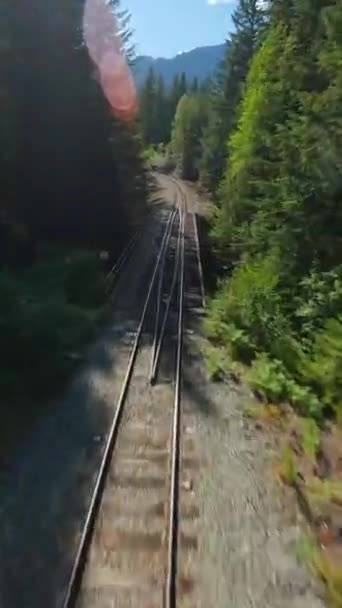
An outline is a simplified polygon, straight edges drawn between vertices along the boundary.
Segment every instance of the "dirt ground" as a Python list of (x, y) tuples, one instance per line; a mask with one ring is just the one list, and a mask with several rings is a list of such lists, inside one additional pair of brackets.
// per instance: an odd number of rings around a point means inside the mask
[(291, 490), (280, 488), (273, 477), (271, 464), (273, 456), (271, 444), (263, 433), (257, 430), (253, 422), (248, 422), (244, 415), (244, 407), (252, 400), (247, 388), (237, 388), (233, 385), (211, 383), (206, 377), (205, 369), (198, 350), (200, 345), (198, 335), (188, 340), (188, 352), (192, 354), (186, 374), (186, 383), (196, 383), (197, 391), (201, 393), (200, 408), (199, 401), (188, 397), (186, 405), (187, 425), (191, 427), (196, 446), (197, 458), (202, 464), (191, 483), (194, 496), (199, 507), (198, 534), (198, 553), (193, 556), (196, 585), (197, 605), (202, 608), (208, 607), (223, 608), (324, 608), (323, 591), (309, 573), (305, 566), (299, 563), (296, 554), (297, 546), (306, 526)]

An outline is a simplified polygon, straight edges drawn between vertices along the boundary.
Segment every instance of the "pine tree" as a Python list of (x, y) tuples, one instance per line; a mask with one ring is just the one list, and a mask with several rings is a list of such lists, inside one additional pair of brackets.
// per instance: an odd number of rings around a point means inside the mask
[(283, 20), (278, 17), (273, 23), (264, 43), (254, 58), (249, 73), (238, 126), (229, 143), (230, 154), (228, 167), (221, 190), (221, 210), (215, 227), (221, 244), (229, 247), (229, 255), (239, 256), (241, 251), (252, 257), (275, 247), (280, 251), (286, 272), (292, 281), (308, 273), (313, 266), (325, 272), (342, 261), (342, 246), (336, 227), (341, 219), (340, 200), (342, 171), (340, 155), (342, 85), (338, 63), (342, 57), (341, 42), (337, 32), (340, 24), (335, 3), (324, 0), (318, 0), (313, 4), (300, 0), (293, 9), (290, 18), (286, 10)]
[(265, 28), (266, 16), (265, 10), (258, 0), (240, 0), (238, 5), (234, 12), (232, 17), (235, 27), (235, 31), (227, 43), (225, 57), (212, 88), (212, 99), (209, 117), (209, 123), (203, 138), (203, 158), (201, 164), (201, 178), (210, 191), (215, 191), (223, 174), (227, 156), (227, 141), (236, 124), (237, 112), (249, 66), (255, 50)]
[(150, 144), (155, 143), (155, 117), (157, 85), (157, 81), (155, 73), (152, 67), (151, 67), (148, 73), (147, 77), (140, 94), (140, 117), (142, 134), (145, 144)]
[(179, 99), (184, 96), (188, 92), (188, 88), (186, 74), (183, 72), (181, 75), (179, 85), (179, 89), (178, 93)]
[[(8, 54), (5, 60), (8, 69), (2, 71), (8, 94), (14, 101), (11, 111), (5, 110), (4, 121), (12, 127), (9, 136), (14, 152), (10, 170), (1, 162), (0, 172), (8, 178), (7, 188), (11, 195), (10, 215), (12, 219), (25, 225), (34, 239), (70, 239), (91, 243), (101, 243), (113, 247), (116, 238), (127, 230), (130, 220), (130, 200), (134, 208), (137, 199), (143, 211), (144, 170), (140, 157), (140, 144), (133, 127), (129, 127), (113, 116), (100, 85), (96, 67), (91, 60), (83, 39), (83, 6), (76, 0), (62, 0), (57, 4), (51, 0), (33, 0), (32, 10), (26, 11), (14, 4), (6, 5), (9, 40), (14, 51), (13, 62)], [(125, 49), (131, 44), (127, 28), (128, 16), (120, 13), (119, 1), (112, 2), (112, 9), (116, 11)]]
[(159, 75), (157, 84), (156, 103), (156, 108), (155, 119), (157, 134), (157, 139), (158, 143), (162, 143), (167, 144), (170, 138), (170, 130), (171, 126), (168, 122), (168, 101), (166, 93), (165, 88), (163, 77)]
[(179, 160), (178, 167), (183, 178), (188, 179), (196, 179), (198, 176), (198, 165), (201, 152), (201, 136), (207, 115), (206, 100), (200, 95), (194, 96), (184, 95), (180, 100), (178, 104), (173, 127), (171, 144), (173, 149)]
[(199, 84), (198, 79), (199, 78), (195, 77), (191, 85), (190, 90), (191, 94), (194, 95), (198, 93), (199, 91)]

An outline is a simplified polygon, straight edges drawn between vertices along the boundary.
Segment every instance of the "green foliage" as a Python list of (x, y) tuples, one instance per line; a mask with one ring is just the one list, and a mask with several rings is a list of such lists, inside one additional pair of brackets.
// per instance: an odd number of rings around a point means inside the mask
[(299, 541), (296, 548), (296, 553), (299, 560), (309, 565), (327, 585), (329, 606), (332, 608), (342, 608), (342, 572), (339, 562), (334, 560), (334, 555), (330, 556), (323, 548), (319, 546), (311, 536), (304, 536)]
[(295, 300), (296, 306), (294, 312), (295, 321), (299, 326), (303, 336), (309, 338), (315, 335), (315, 332), (320, 329), (326, 320), (337, 315), (342, 309), (342, 272), (340, 267), (338, 267), (329, 272), (319, 272), (312, 270), (309, 275), (304, 277), (299, 283), (298, 294)]
[(293, 357), (296, 349), (290, 334), (290, 327), (281, 310), (281, 296), (278, 288), (280, 279), (279, 274), (279, 259), (276, 253), (247, 264), (243, 263), (236, 267), (231, 277), (222, 283), (217, 294), (210, 307), (209, 314), (218, 324), (233, 324), (248, 334), (252, 351), (270, 349), (277, 355), (279, 350), (283, 351), (284, 359), (287, 355), (286, 350), (290, 351), (289, 358)]
[[(116, 119), (107, 102), (83, 38), (83, 22), (84, 4), (73, 0), (55, 3), (50, 0), (33, 0), (29, 13), (22, 6), (0, 0), (0, 58), (1, 64), (0, 87), (0, 131), (2, 146), (0, 157), (0, 264), (18, 262), (11, 252), (13, 239), (20, 241), (19, 235), (12, 232), (23, 229), (23, 240), (35, 241), (50, 240), (77, 242), (86, 247), (91, 246), (112, 247), (117, 234), (129, 232), (129, 224), (138, 222), (145, 210), (146, 181), (141, 155), (141, 144), (135, 126)], [(119, 0), (111, 0), (110, 4), (123, 39), (123, 48), (131, 59), (132, 47), (128, 14), (121, 10)], [(114, 36), (115, 20), (107, 25), (111, 30), (106, 35)], [(6, 241), (1, 238), (6, 228)], [(23, 257), (18, 249), (19, 262)]]
[(178, 157), (179, 161), (179, 169), (182, 177), (186, 179), (194, 179), (198, 177), (198, 168), (201, 151), (201, 145), (200, 143), (202, 130), (206, 120), (206, 100), (204, 96), (200, 95), (190, 96), (185, 94), (180, 100), (178, 104), (173, 127), (171, 145), (173, 150)]
[[(140, 92), (140, 124), (144, 143), (147, 146), (151, 145), (166, 144), (170, 142), (172, 126), (175, 116), (177, 107), (180, 100), (188, 91), (188, 86), (185, 74), (176, 75), (170, 90), (166, 89), (162, 76), (157, 77), (152, 67), (148, 74), (145, 82)], [(198, 83), (195, 78), (191, 88), (191, 94), (198, 94)]]
[(295, 456), (293, 452), (290, 447), (286, 447), (283, 452), (278, 468), (278, 473), (283, 482), (289, 485), (293, 485), (297, 481), (298, 473), (295, 460)]
[(261, 393), (271, 401), (278, 402), (286, 400), (288, 396), (287, 391), (288, 376), (284, 367), (281, 362), (275, 359), (271, 360), (265, 354), (261, 354), (255, 359), (248, 375), (249, 382), (254, 389)]
[(324, 404), (334, 410), (340, 420), (342, 409), (341, 389), (342, 391), (342, 318), (328, 320), (324, 327), (317, 335), (311, 352), (302, 358), (300, 371), (306, 383), (313, 387), (320, 396)]
[(265, 353), (257, 356), (252, 365), (248, 375), (248, 379), (252, 387), (269, 400), (275, 402), (280, 402), (285, 401), (289, 402), (300, 412), (304, 415), (316, 418), (320, 418), (322, 409), (322, 405), (314, 393), (308, 388), (301, 385), (292, 378), (282, 362), (274, 358), (270, 359)]
[(235, 27), (235, 31), (227, 41), (225, 58), (221, 65), (212, 89), (210, 104), (208, 125), (204, 131), (202, 141), (203, 151), (200, 170), (202, 182), (211, 192), (215, 192), (223, 174), (228, 153), (227, 141), (236, 125), (238, 108), (244, 88), (244, 85), (251, 59), (255, 50), (258, 46), (266, 25), (266, 15), (262, 4), (256, 0), (240, 0), (232, 16)]
[(318, 550), (317, 545), (315, 541), (311, 536), (306, 535), (301, 537), (297, 543), (296, 548), (296, 555), (299, 561), (306, 564), (310, 564), (316, 555)]
[[(225, 342), (235, 342), (227, 328), (233, 324), (249, 345), (252, 364), (250, 376), (252, 384), (270, 400), (288, 400), (303, 414), (318, 419), (328, 411), (334, 411), (338, 420), (342, 420), (341, 392), (342, 386), (342, 274), (342, 242), (340, 237), (342, 180), (341, 146), (342, 136), (342, 41), (340, 32), (342, 3), (325, 0), (309, 3), (302, 0), (297, 3), (273, 3), (270, 26), (259, 48), (254, 52), (244, 87), (235, 128), (226, 141), (228, 161), (219, 192), (219, 202), (214, 218), (213, 234), (219, 252), (232, 270), (231, 277), (223, 281), (209, 310), (208, 332), (217, 343), (238, 358), (242, 355)], [(315, 435), (313, 425), (307, 432), (307, 450), (314, 450)]]
[(214, 381), (219, 379), (225, 366), (224, 363), (224, 352), (218, 348), (214, 348), (207, 343), (202, 349), (203, 354), (206, 360), (206, 365), (209, 377)]
[(317, 424), (314, 419), (308, 418), (302, 418), (301, 421), (301, 425), (300, 427), (302, 439), (302, 446), (305, 454), (313, 459), (315, 458), (319, 449), (320, 443), (320, 430)]
[(104, 301), (104, 293), (99, 291), (99, 286), (103, 284), (102, 274), (92, 254), (69, 256), (68, 261), (63, 258), (56, 258), (35, 267), (33, 271), (27, 271), (15, 277), (5, 272), (0, 272), (0, 328), (2, 339), (2, 346), (0, 358), (1, 380), (1, 399), (27, 401), (48, 396), (68, 374), (74, 366), (73, 355), (93, 337), (98, 323), (101, 319), (102, 311), (100, 307)]
[(96, 255), (85, 252), (78, 252), (68, 264), (65, 281), (65, 288), (67, 299), (71, 304), (87, 308), (96, 308), (104, 301), (105, 291), (104, 279), (100, 271), (99, 259)]

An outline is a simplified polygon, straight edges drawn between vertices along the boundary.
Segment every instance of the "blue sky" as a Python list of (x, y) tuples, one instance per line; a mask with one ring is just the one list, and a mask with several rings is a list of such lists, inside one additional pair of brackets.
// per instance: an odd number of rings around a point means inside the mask
[(189, 50), (197, 46), (218, 44), (224, 41), (231, 27), (230, 15), (236, 0), (122, 0), (122, 8), (128, 8), (132, 15), (132, 22), (135, 33), (135, 39), (138, 54), (147, 54), (156, 57), (171, 57), (179, 52)]

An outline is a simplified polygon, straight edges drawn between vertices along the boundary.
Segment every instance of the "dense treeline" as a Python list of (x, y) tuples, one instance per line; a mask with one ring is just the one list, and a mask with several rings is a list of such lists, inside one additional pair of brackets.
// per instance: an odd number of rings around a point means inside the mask
[[(213, 236), (227, 270), (210, 305), (205, 328), (211, 341), (206, 354), (212, 374), (217, 375), (233, 370), (244, 373), (257, 394), (267, 404), (250, 407), (250, 413), (269, 421), (282, 419), (277, 426), (279, 452), (278, 475), (282, 480), (295, 485), (307, 506), (318, 537), (318, 543), (312, 541), (306, 558), (328, 586), (329, 606), (342, 607), (341, 561), (336, 550), (341, 514), (339, 509), (341, 488), (339, 467), (342, 417), (342, 206), (342, 0), (272, 0), (265, 23), (260, 24), (244, 70), (239, 74), (237, 97), (222, 88), (222, 99), (234, 102), (229, 112), (215, 113), (227, 136), (222, 152), (221, 143), (209, 121), (201, 175), (213, 193), (217, 205), (213, 226)], [(320, 535), (320, 521), (324, 521), (333, 541), (326, 543)], [(253, 0), (240, 0), (239, 10), (243, 12), (253, 7)], [(236, 37), (230, 43), (239, 49), (241, 31), (237, 30)], [(225, 72), (228, 83), (230, 71)]]
[(175, 76), (172, 85), (169, 89), (165, 86), (162, 76), (156, 74), (152, 67), (140, 92), (140, 121), (143, 140), (146, 145), (167, 144), (170, 142), (172, 127), (176, 113), (178, 104), (184, 95), (189, 94), (196, 95), (201, 88), (202, 93), (206, 87), (206, 83), (200, 87), (196, 78), (189, 84), (184, 73)]
[[(238, 359), (251, 365), (251, 382), (273, 400), (289, 400), (305, 414), (320, 418), (327, 413), (342, 417), (339, 393), (342, 383), (342, 311), (341, 166), (342, 81), (341, 0), (274, 0), (265, 4), (255, 0), (240, 0), (233, 16), (235, 30), (226, 42), (226, 55), (208, 91), (188, 90), (180, 96), (174, 115), (174, 106), (169, 116), (167, 133), (155, 132), (149, 142), (170, 141), (169, 149), (177, 158), (179, 173), (185, 178), (194, 179), (198, 177), (211, 193), (216, 204), (213, 232), (214, 241), (230, 275), (222, 283), (210, 309), (207, 328), (217, 347), (211, 354), (213, 368), (231, 365), (231, 360)], [(164, 90), (160, 83), (153, 86), (157, 99), (163, 99)], [(165, 119), (151, 119), (151, 125), (156, 129)], [(152, 73), (142, 95), (151, 89)], [(165, 109), (165, 103), (145, 106)]]
[[(134, 127), (123, 124), (114, 117), (101, 89), (96, 68), (91, 61), (84, 43), (82, 30), (83, 4), (74, 0), (55, 3), (48, 0), (34, 0), (29, 9), (1, 0), (0, 6), (1, 118), (2, 143), (0, 157), (1, 186), (0, 199), (2, 231), (8, 233), (8, 224), (15, 225), (35, 241), (53, 239), (112, 246), (119, 231), (125, 231), (130, 223), (137, 220), (143, 210), (145, 180), (140, 155), (140, 144)], [(129, 42), (127, 15), (120, 13), (118, 0), (112, 0), (111, 7), (121, 21), (127, 46)]]
[[(24, 430), (46, 398), (66, 379), (82, 355), (82, 350), (106, 316), (105, 269), (97, 254), (101, 247), (117, 255), (146, 209), (146, 180), (139, 133), (136, 125), (115, 115), (105, 95), (104, 78), (108, 73), (101, 73), (90, 57), (83, 33), (84, 2), (76, 0), (33, 0), (29, 6), (0, 0), (0, 262), (0, 327), (1, 341), (0, 364), (0, 456), (19, 428)], [(96, 36), (92, 55), (116, 44), (115, 30), (120, 30), (122, 43), (131, 59), (132, 51), (128, 14), (120, 9), (118, 0), (106, 3), (89, 1), (87, 5), (95, 20), (89, 24), (89, 39)], [(122, 91), (115, 92), (110, 81), (111, 96), (117, 95), (123, 109)]]
[(211, 93), (208, 122), (203, 134), (202, 143), (203, 147), (201, 165), (201, 181), (213, 194), (222, 178), (228, 153), (227, 142), (236, 125), (238, 108), (244, 88), (244, 84), (252, 57), (262, 38), (267, 22), (267, 14), (263, 4), (255, 0), (242, 0), (238, 5), (232, 16), (233, 24), (235, 28), (234, 32), (226, 43), (226, 53), (212, 86)]
[[(151, 68), (140, 94), (140, 121), (143, 140), (150, 152), (149, 156), (152, 162), (169, 170), (176, 169), (181, 177), (188, 179), (197, 179), (199, 175), (199, 166), (202, 153), (202, 146), (201, 141), (203, 130), (207, 122), (207, 109), (208, 93), (210, 82), (199, 83), (196, 77), (189, 83), (185, 74), (176, 75), (171, 87), (167, 90), (161, 76), (157, 76)], [(158, 154), (162, 149), (164, 158), (158, 160)], [(157, 151), (156, 155), (153, 150)]]
[[(340, 392), (342, 383), (342, 256), (341, 223), (342, 167), (341, 163), (342, 121), (342, 0), (273, 0), (266, 22), (260, 20), (245, 66), (239, 77), (239, 90), (232, 113), (224, 115), (229, 122), (223, 177), (215, 192), (218, 202), (214, 231), (217, 245), (230, 270), (211, 306), (206, 328), (218, 348), (212, 354), (212, 366), (226, 367), (233, 358), (251, 364), (251, 382), (272, 400), (289, 400), (304, 414), (320, 418), (328, 413), (342, 419)], [(203, 163), (214, 187), (221, 172), (212, 169), (213, 156), (207, 153)], [(241, 0), (239, 10), (244, 12), (257, 2)], [(230, 44), (238, 48), (241, 33), (238, 29)], [(231, 73), (229, 66), (225, 73), (228, 81)], [(207, 137), (208, 146), (216, 139)]]
[(199, 166), (202, 153), (201, 137), (203, 129), (207, 121), (207, 95), (200, 93), (184, 94), (178, 103), (173, 124), (171, 142), (171, 150), (175, 155), (177, 162), (177, 168), (181, 178), (193, 180), (197, 179), (199, 175)]

